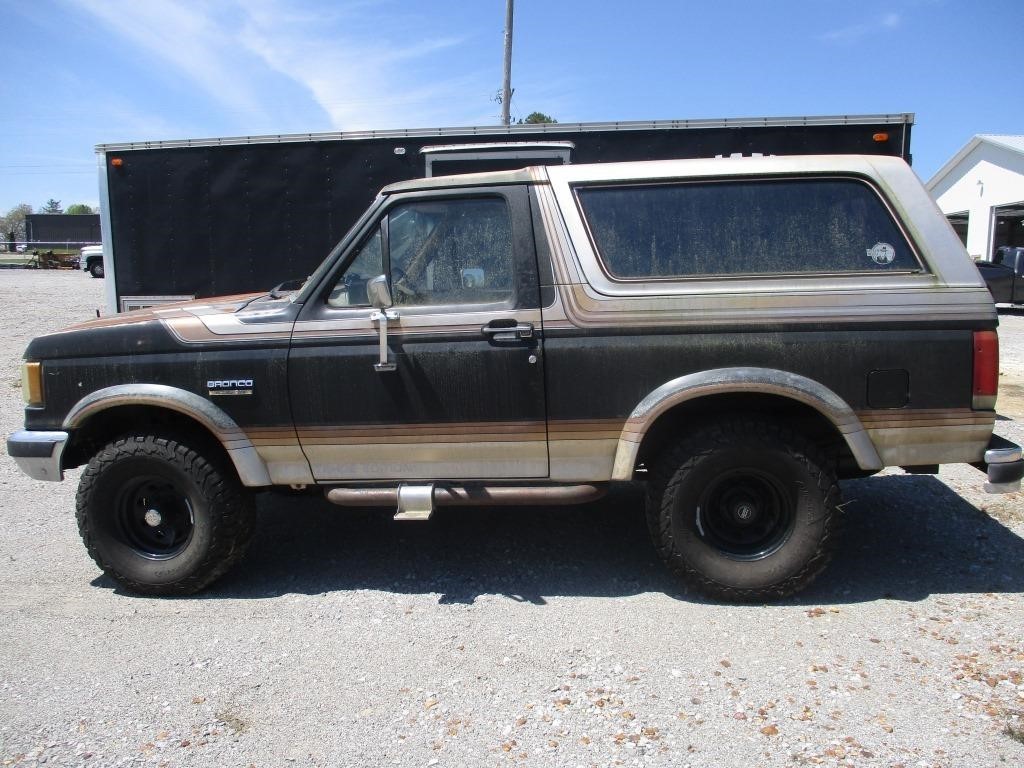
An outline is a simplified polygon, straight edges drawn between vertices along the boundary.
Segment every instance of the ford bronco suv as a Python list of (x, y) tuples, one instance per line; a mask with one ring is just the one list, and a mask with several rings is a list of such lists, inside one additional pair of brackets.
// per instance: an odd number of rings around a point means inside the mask
[(566, 505), (598, 498), (613, 482), (644, 482), (650, 532), (661, 558), (690, 586), (715, 598), (754, 602), (788, 595), (808, 584), (827, 562), (840, 521), (838, 479), (869, 475), (889, 466), (934, 473), (942, 463), (968, 462), (987, 472), (988, 491), (1016, 491), (1024, 469), (1019, 447), (992, 435), (998, 376), (997, 318), (991, 296), (960, 242), (908, 166), (898, 158), (843, 155), (693, 160), (548, 167), (417, 180), (388, 186), (318, 269), (296, 289), (179, 304), (99, 319), (33, 340), (24, 357), (25, 429), (8, 438), (8, 453), (34, 478), (59, 481), (67, 469), (82, 465), (76, 518), (88, 552), (102, 569), (132, 590), (156, 594), (190, 593), (206, 587), (242, 557), (253, 531), (253, 491), (304, 488), (343, 506), (387, 506), (402, 520), (426, 520), (440, 505)]

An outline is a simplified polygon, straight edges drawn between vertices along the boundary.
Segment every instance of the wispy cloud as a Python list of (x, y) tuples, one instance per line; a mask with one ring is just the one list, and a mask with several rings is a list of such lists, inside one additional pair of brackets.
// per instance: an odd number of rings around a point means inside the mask
[(218, 3), (183, 3), (170, 0), (67, 0), (105, 24), (113, 33), (137, 47), (146, 57), (197, 85), (222, 109), (251, 126), (294, 125), (294, 116), (285, 113), (274, 91), (286, 79), (309, 107), (319, 107), (331, 128), (342, 130), (393, 127), (410, 127), (457, 122), (478, 115), (490, 89), (478, 72), (464, 72), (449, 76), (431, 76), (429, 72), (443, 72), (444, 56), (456, 53), (465, 40), (457, 36), (424, 37), (407, 11), (392, 8), (387, 26), (380, 21), (390, 3), (370, 0), (335, 3), (315, 10), (291, 0), (228, 0)]
[(874, 33), (895, 29), (901, 25), (902, 19), (899, 13), (891, 12), (870, 21), (848, 26), (827, 32), (821, 35), (821, 39), (828, 42), (845, 43), (854, 42)]
[(270, 67), (306, 88), (321, 108), (327, 113), (334, 128), (344, 130), (390, 127), (412, 127), (456, 121), (473, 110), (467, 103), (467, 95), (485, 88), (475, 73), (433, 78), (424, 74), (424, 66), (459, 47), (465, 39), (454, 36), (440, 37), (407, 44), (388, 38), (383, 24), (369, 34), (361, 34), (359, 28), (366, 20), (359, 17), (361, 6), (345, 6), (341, 12), (348, 14), (325, 29), (322, 19), (303, 15), (288, 4), (272, 0), (263, 0), (250, 6), (247, 22), (240, 33), (239, 40)]
[(222, 16), (214, 16), (210, 9), (227, 7), (202, 4), (181, 4), (168, 0), (147, 0), (143, 2), (127, 0), (69, 0), (72, 4), (89, 13), (120, 37), (139, 48), (149, 57), (172, 67), (176, 74), (185, 76), (222, 107), (250, 118), (264, 118), (267, 111), (251, 78), (232, 52), (232, 35), (228, 21)]

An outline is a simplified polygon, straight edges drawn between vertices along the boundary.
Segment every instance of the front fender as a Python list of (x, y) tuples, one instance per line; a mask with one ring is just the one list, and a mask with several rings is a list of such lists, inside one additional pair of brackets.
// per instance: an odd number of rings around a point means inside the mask
[(267, 466), (249, 439), (236, 422), (221, 409), (193, 392), (161, 384), (125, 384), (100, 389), (85, 396), (71, 408), (63, 422), (63, 429), (69, 432), (82, 425), (92, 416), (113, 407), (128, 405), (146, 405), (167, 409), (190, 417), (206, 429), (221, 443), (233, 463), (243, 485), (251, 487), (272, 485)]

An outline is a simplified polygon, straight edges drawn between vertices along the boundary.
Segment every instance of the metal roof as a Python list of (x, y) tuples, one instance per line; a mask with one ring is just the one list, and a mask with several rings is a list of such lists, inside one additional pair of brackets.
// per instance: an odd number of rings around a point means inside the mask
[(1024, 153), (1024, 135), (979, 134), (978, 137), (991, 143), (1003, 146), (1020, 153)]
[(926, 182), (925, 187), (930, 192), (968, 155), (976, 148), (984, 143), (989, 144), (1018, 153), (1024, 154), (1024, 135), (986, 134), (977, 134), (963, 147)]

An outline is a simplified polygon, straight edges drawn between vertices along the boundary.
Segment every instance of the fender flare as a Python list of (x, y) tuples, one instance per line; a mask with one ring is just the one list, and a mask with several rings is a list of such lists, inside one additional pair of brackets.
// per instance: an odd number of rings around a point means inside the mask
[(63, 429), (71, 432), (96, 414), (114, 407), (128, 405), (149, 405), (173, 411), (192, 418), (209, 431), (223, 446), (232, 462), (243, 485), (250, 487), (268, 486), (272, 484), (267, 466), (247, 436), (234, 420), (218, 407), (193, 392), (162, 384), (128, 384), (109, 387), (94, 391), (77, 402), (68, 413), (63, 422)]
[(632, 478), (641, 442), (650, 428), (664, 412), (682, 403), (702, 397), (730, 393), (747, 393), (768, 394), (787, 398), (811, 407), (829, 421), (843, 437), (859, 467), (865, 470), (878, 470), (885, 467), (875, 447), (856, 414), (848, 404), (832, 390), (819, 383), (801, 375), (775, 369), (748, 367), (733, 367), (708, 370), (686, 375), (667, 382), (646, 396), (634, 409), (625, 423), (617, 445), (612, 480), (628, 480)]

